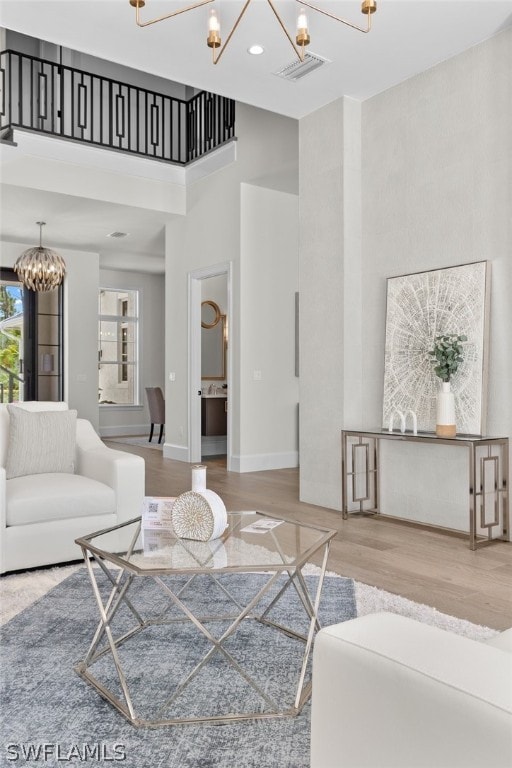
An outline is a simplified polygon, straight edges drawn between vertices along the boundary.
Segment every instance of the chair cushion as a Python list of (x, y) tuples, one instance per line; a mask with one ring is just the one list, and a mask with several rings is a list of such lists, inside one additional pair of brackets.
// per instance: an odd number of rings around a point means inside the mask
[(8, 405), (9, 419), (9, 438), (6, 461), (6, 479), (43, 473), (74, 473), (77, 410), (31, 412), (17, 406)]
[(6, 516), (7, 526), (23, 525), (103, 514), (116, 513), (116, 499), (113, 489), (102, 483), (80, 475), (60, 473), (49, 473), (32, 475), (11, 479), (6, 482), (6, 499), (7, 503)]

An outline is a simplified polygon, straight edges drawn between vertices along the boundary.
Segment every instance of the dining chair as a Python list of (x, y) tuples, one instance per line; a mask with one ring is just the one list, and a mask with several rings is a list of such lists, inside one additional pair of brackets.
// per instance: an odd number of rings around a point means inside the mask
[(149, 442), (153, 441), (152, 440), (155, 424), (160, 424), (160, 429), (158, 443), (161, 443), (165, 424), (165, 401), (160, 387), (146, 387), (146, 392), (150, 414), (151, 427), (150, 430)]

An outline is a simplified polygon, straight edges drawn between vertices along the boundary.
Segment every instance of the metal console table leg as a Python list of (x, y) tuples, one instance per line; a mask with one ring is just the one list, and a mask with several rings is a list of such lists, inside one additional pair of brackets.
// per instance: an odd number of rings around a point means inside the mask
[[(475, 550), (496, 540), (507, 540), (509, 528), (508, 475), (509, 459), (507, 439), (498, 440), (474, 442), (468, 445), (469, 453), (469, 504), (470, 526), (470, 549)], [(496, 527), (501, 527), (501, 535), (497, 537), (492, 537), (493, 531)], [(478, 528), (487, 531), (487, 536), (478, 538)], [(493, 448), (497, 448), (497, 453), (493, 455)]]
[[(351, 503), (359, 505), (359, 509), (351, 511), (361, 514), (379, 514), (379, 439), (361, 435), (357, 436), (357, 443), (353, 443), (349, 446), (348, 438), (355, 435), (349, 432), (342, 432), (342, 513), (343, 519), (348, 519), (349, 513), (348, 477), (351, 481), (351, 490), (350, 497)], [(361, 493), (358, 487), (358, 480), (364, 476), (364, 488)], [(358, 464), (358, 456), (363, 458)], [(349, 448), (351, 449), (349, 462)]]

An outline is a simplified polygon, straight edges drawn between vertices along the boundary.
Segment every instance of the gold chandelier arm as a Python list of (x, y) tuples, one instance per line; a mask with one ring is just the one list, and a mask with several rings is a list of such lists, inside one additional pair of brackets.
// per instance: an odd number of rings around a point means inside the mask
[[(217, 64), (221, 57), (225, 49), (230, 41), (249, 5), (252, 0), (247, 0), (241, 12), (229, 34), (225, 42), (220, 49), (218, 56), (215, 55), (215, 47), (213, 50), (213, 60), (214, 64)], [(271, 0), (267, 0), (267, 1), (281, 26), (293, 49), (300, 61), (304, 61), (304, 49), (297, 48), (287, 30)]]
[[(367, 17), (367, 28), (363, 28), (342, 18), (328, 12), (309, 3), (302, 0), (296, 0), (301, 6), (305, 6), (332, 19), (340, 22), (354, 29), (363, 33), (368, 33), (371, 29), (371, 19), (372, 13), (366, 13)], [(271, 0), (266, 0), (269, 2)]]
[[(284, 24), (271, 0), (267, 0), (281, 27), (289, 41), (296, 54), (301, 62), (304, 61), (304, 46), (301, 48), (297, 48)], [(303, 2), (302, 5), (306, 5)]]
[(236, 20), (225, 42), (219, 49), (218, 57), (215, 53), (216, 49), (213, 47), (213, 63), (217, 64), (230, 41), (248, 7), (252, 0), (246, 0), (243, 8), (240, 14)]
[(170, 18), (213, 2), (215, 0), (201, 0), (199, 2), (165, 15), (143, 22), (140, 18), (140, 7), (138, 2), (136, 5), (136, 24), (140, 27), (145, 27)]

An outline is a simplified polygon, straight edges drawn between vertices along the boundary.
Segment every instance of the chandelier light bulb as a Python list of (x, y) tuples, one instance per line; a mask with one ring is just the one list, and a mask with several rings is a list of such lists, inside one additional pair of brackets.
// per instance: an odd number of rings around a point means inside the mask
[(308, 21), (306, 12), (304, 8), (301, 8), (298, 15), (297, 22), (297, 30), (298, 32), (302, 30), (307, 30), (308, 25)]
[(208, 32), (207, 43), (208, 47), (212, 48), (215, 57), (215, 49), (221, 47), (220, 27), (220, 23), (215, 9), (212, 9), (209, 14), (208, 19)]
[(210, 12), (208, 26), (209, 32), (215, 32), (220, 33), (220, 25), (216, 10), (212, 9)]
[(297, 21), (297, 32), (296, 41), (297, 45), (302, 46), (307, 46), (310, 42), (310, 38), (308, 28), (308, 21), (306, 12), (304, 8), (301, 8), (298, 14)]

